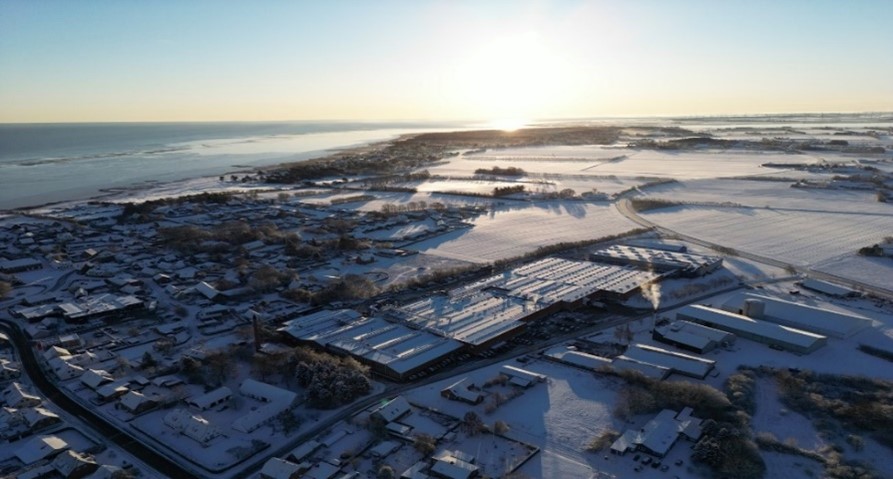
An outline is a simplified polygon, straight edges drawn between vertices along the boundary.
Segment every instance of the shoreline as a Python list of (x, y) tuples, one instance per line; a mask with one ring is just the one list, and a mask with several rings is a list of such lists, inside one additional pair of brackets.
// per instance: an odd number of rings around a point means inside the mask
[[(116, 186), (100, 188), (93, 193), (81, 198), (70, 198), (17, 207), (0, 209), (0, 214), (6, 215), (29, 214), (39, 213), (42, 209), (64, 208), (92, 202), (115, 202), (126, 203), (129, 195), (134, 195), (141, 192), (149, 192), (171, 186), (182, 185), (186, 186), (190, 183), (196, 183), (204, 181), (219, 181), (219, 177), (226, 177), (233, 175), (255, 174), (259, 171), (286, 168), (295, 164), (310, 163), (323, 163), (334, 160), (346, 155), (368, 153), (387, 147), (395, 142), (410, 139), (421, 133), (402, 133), (388, 139), (357, 143), (322, 150), (296, 153), (321, 154), (305, 160), (280, 162), (262, 166), (255, 166), (240, 164), (231, 165), (231, 169), (223, 173), (211, 175), (202, 175), (167, 181), (161, 180), (146, 180), (126, 186)], [(207, 190), (207, 188), (196, 188), (193, 195)], [(144, 199), (133, 199), (137, 202), (148, 201)], [(226, 180), (224, 184), (234, 184)]]

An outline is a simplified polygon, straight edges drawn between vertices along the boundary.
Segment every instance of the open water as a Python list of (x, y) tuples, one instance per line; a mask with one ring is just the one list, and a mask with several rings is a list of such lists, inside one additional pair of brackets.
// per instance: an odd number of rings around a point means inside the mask
[(384, 122), (372, 123), (350, 122), (221, 122), (217, 123), (104, 123), (52, 124), (0, 124), (0, 210), (38, 205), (61, 201), (90, 198), (110, 189), (130, 188), (205, 176), (213, 176), (285, 162), (301, 161), (325, 155), (329, 150), (389, 139), (405, 133), (464, 128), (465, 124), (445, 122), (434, 123)]

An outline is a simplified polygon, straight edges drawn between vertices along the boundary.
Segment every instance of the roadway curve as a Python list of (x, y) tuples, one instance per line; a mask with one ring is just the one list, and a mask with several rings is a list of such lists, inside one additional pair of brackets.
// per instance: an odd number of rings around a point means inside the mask
[[(737, 250), (733, 253), (735, 256), (772, 266), (782, 268), (788, 271), (806, 275), (813, 278), (844, 284), (853, 289), (865, 291), (884, 298), (893, 299), (893, 291), (839, 276), (798, 266), (771, 258)], [(716, 250), (728, 247), (697, 238), (663, 227), (644, 218), (634, 209), (629, 198), (624, 197), (617, 200), (614, 204), (618, 211), (628, 219), (644, 227), (652, 229), (664, 235), (677, 237), (688, 242)]]
[(34, 352), (27, 339), (17, 325), (11, 321), (0, 319), (0, 330), (5, 331), (13, 345), (17, 349), (24, 371), (31, 381), (44, 396), (56, 405), (70, 414), (77, 417), (90, 426), (101, 437), (125, 450), (162, 474), (170, 477), (185, 478), (196, 478), (201, 477), (165, 456), (150, 448), (133, 437), (123, 432), (121, 428), (89, 409), (60, 391), (53, 382), (46, 377), (40, 367)]

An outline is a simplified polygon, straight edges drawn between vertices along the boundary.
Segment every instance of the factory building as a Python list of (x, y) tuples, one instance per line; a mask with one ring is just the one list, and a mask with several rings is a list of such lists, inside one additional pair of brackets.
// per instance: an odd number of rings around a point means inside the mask
[(789, 351), (799, 354), (808, 354), (827, 344), (827, 336), (816, 334), (762, 320), (757, 320), (747, 316), (733, 313), (723, 310), (701, 305), (688, 305), (677, 312), (676, 319), (690, 321), (732, 333), (739, 337), (763, 343), (775, 348)]
[(837, 338), (845, 338), (850, 337), (871, 326), (871, 319), (856, 315), (841, 313), (758, 294), (747, 293), (732, 298), (722, 306), (723, 309), (757, 319)]
[(391, 323), (381, 318), (361, 318), (359, 314), (351, 310), (323, 311), (286, 322), (279, 331), (298, 343), (315, 346), (337, 354), (346, 354), (369, 366), (373, 372), (395, 380), (404, 380), (442, 361), (463, 349), (462, 343), (448, 338), (443, 338), (429, 332), (411, 329), (404, 325)]
[(675, 274), (687, 277), (703, 276), (719, 269), (722, 265), (722, 258), (717, 256), (708, 256), (668, 250), (624, 245), (613, 245), (594, 252), (590, 255), (590, 260), (620, 265), (631, 265), (668, 274)]
[(700, 354), (706, 353), (715, 349), (720, 346), (734, 344), (735, 334), (688, 321), (680, 320), (665, 326), (655, 328), (652, 334), (652, 338), (657, 341)]
[(642, 344), (633, 344), (627, 350), (624, 355), (628, 358), (639, 362), (658, 366), (669, 369), (673, 372), (698, 379), (704, 379), (715, 366), (715, 361), (691, 355), (670, 351), (664, 349)]

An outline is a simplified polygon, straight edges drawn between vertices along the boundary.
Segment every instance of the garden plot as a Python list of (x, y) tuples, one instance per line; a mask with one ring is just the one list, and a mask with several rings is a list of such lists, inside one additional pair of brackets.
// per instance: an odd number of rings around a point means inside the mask
[(792, 188), (790, 182), (717, 179), (695, 180), (658, 185), (643, 190), (643, 194), (649, 198), (654, 198), (680, 202), (722, 203), (729, 202), (752, 207), (765, 207), (819, 211), (862, 213), (879, 213), (893, 216), (893, 206), (876, 201), (876, 193), (868, 191), (851, 190)]
[(477, 263), (486, 263), (517, 256), (534, 251), (539, 247), (564, 242), (574, 242), (594, 239), (620, 234), (634, 229), (635, 225), (608, 206), (596, 205), (574, 201), (545, 201), (532, 203), (514, 202), (520, 207), (501, 207), (473, 220), (473, 228), (455, 231), (414, 244), (410, 248), (428, 254)]
[(738, 208), (694, 207), (674, 207), (648, 211), (643, 214), (648, 220), (674, 231), (735, 249), (803, 266), (811, 266), (879, 242), (893, 230), (893, 215), (831, 213)]

